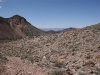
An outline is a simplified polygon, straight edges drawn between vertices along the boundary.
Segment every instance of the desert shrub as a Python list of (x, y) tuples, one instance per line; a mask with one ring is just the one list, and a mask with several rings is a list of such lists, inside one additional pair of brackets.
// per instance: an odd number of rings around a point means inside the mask
[(55, 67), (62, 68), (64, 65), (62, 62), (56, 61), (55, 61), (53, 66)]
[(7, 58), (1, 55), (0, 56), (0, 61), (5, 62), (9, 61), (8, 60)]
[(34, 61), (33, 56), (32, 58), (31, 56), (27, 58), (33, 65)]
[(51, 53), (57, 53), (58, 51), (51, 49)]
[(33, 65), (34, 62), (38, 62), (42, 59), (38, 56), (30, 56), (26, 58), (28, 59), (26, 60), (29, 60)]
[(79, 75), (85, 75), (87, 74), (81, 73), (79, 71)]
[(95, 65), (96, 64), (92, 61), (87, 61), (89, 62), (85, 62), (83, 66), (89, 66), (94, 67)]
[(22, 55), (21, 58), (23, 60), (27, 58), (27, 55)]
[(77, 53), (75, 53), (73, 51), (72, 56), (73, 56)]
[(65, 73), (63, 71), (55, 70), (50, 73), (47, 75), (63, 75)]
[(91, 59), (92, 57), (92, 56), (89, 52), (86, 57), (86, 59)]
[(30, 49), (34, 49), (34, 46), (29, 46)]
[(42, 59), (38, 56), (34, 56), (34, 61), (36, 62), (38, 62)]
[(81, 66), (76, 66), (76, 68), (77, 70), (81, 68)]

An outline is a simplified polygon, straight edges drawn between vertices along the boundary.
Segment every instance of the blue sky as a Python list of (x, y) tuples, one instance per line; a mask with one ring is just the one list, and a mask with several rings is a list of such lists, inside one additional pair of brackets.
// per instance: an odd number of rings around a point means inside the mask
[(0, 0), (0, 16), (7, 18), (17, 14), (26, 18), (32, 25), (37, 27), (40, 28), (63, 28), (74, 27), (79, 28), (84, 27), (86, 26), (95, 24), (100, 23), (100, 0)]

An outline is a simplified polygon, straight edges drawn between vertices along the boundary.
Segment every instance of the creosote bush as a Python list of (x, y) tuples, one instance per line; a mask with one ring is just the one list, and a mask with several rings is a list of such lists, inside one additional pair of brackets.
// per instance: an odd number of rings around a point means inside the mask
[(62, 68), (64, 65), (62, 62), (56, 61), (55, 61), (53, 66), (55, 67)]
[(65, 73), (62, 71), (55, 70), (50, 73), (47, 75), (63, 75)]
[(34, 61), (33, 56), (32, 58), (31, 56), (27, 58), (33, 65)]
[(0, 61), (5, 62), (9, 61), (8, 60), (7, 58), (1, 55), (0, 56)]

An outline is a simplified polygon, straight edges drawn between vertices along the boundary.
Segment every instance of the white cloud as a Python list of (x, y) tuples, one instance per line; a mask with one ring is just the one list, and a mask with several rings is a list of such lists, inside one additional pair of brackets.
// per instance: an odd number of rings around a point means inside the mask
[[(1, 0), (0, 0), (0, 2), (4, 2)], [(2, 8), (0, 5), (0, 10)]]
[(4, 2), (1, 0), (0, 0), (0, 2)]
[(1, 5), (0, 8), (2, 8)]

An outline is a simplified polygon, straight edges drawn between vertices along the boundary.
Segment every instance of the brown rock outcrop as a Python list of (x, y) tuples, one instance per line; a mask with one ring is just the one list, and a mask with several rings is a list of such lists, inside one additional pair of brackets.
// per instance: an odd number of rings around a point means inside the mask
[(0, 40), (9, 39), (19, 38), (29, 36), (38, 36), (44, 34), (45, 34), (45, 32), (35, 27), (28, 22), (25, 18), (18, 15), (15, 15), (9, 18), (4, 18), (0, 17)]

